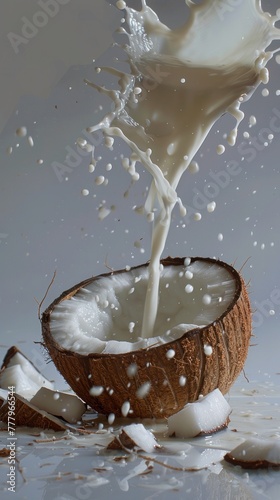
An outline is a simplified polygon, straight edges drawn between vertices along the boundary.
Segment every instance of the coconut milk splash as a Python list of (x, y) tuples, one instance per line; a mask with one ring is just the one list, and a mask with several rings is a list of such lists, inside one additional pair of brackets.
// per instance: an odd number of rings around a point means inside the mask
[(272, 41), (280, 38), (280, 30), (274, 26), (280, 18), (263, 12), (259, 0), (243, 0), (229, 11), (222, 0), (205, 0), (198, 5), (190, 0), (186, 0), (189, 15), (183, 27), (172, 30), (161, 22), (155, 12), (142, 0), (142, 8), (139, 12), (126, 6), (125, 2), (119, 0), (116, 5), (125, 11), (129, 31), (120, 30), (128, 36), (129, 44), (125, 48), (129, 58), (131, 73), (126, 74), (112, 68), (107, 70), (119, 76), (120, 91), (109, 91), (87, 81), (101, 92), (109, 93), (115, 104), (115, 109), (97, 125), (89, 128), (90, 133), (102, 128), (105, 138), (121, 137), (131, 148), (130, 168), (133, 172), (137, 160), (150, 172), (153, 178), (145, 208), (150, 215), (158, 203), (161, 208), (153, 227), (149, 276), (142, 327), (143, 338), (152, 336), (157, 312), (160, 271), (160, 259), (165, 246), (174, 206), (178, 202), (184, 215), (185, 210), (176, 192), (177, 185), (217, 119), (225, 112), (232, 114), (236, 120), (236, 125), (228, 136), (228, 144), (235, 145), (238, 126), (244, 115), (239, 105), (250, 97), (259, 84), (268, 82), (269, 77), (266, 65), (275, 52), (265, 51)]

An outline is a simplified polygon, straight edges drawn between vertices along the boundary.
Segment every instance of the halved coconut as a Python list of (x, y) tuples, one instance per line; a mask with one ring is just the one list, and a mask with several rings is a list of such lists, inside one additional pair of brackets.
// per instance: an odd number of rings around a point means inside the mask
[(193, 258), (168, 258), (162, 261), (158, 312), (153, 339), (140, 339), (145, 295), (148, 279), (148, 264), (109, 273), (88, 279), (65, 292), (50, 305), (42, 315), (42, 330), (44, 342), (56, 366), (79, 397), (100, 414), (121, 416), (123, 404), (129, 405), (128, 417), (165, 418), (181, 410), (187, 403), (196, 401), (201, 394), (205, 396), (218, 387), (223, 394), (227, 392), (244, 366), (251, 335), (251, 308), (245, 284), (239, 273), (231, 266), (218, 260), (197, 257)]

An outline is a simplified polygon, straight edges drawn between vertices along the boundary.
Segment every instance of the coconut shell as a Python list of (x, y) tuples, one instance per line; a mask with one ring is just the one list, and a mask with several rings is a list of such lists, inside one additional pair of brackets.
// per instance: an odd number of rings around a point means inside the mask
[[(42, 333), (45, 346), (59, 371), (79, 397), (97, 412), (107, 415), (113, 413), (117, 416), (121, 416), (121, 408), (124, 402), (129, 401), (132, 412), (128, 415), (134, 418), (165, 418), (181, 410), (187, 403), (196, 401), (200, 395), (206, 395), (218, 387), (223, 394), (226, 394), (243, 368), (248, 352), (252, 326), (252, 314), (247, 290), (243, 278), (232, 266), (215, 259), (195, 257), (190, 262), (200, 261), (224, 267), (232, 276), (236, 284), (235, 296), (225, 312), (213, 322), (204, 327), (196, 328), (185, 333), (179, 339), (157, 346), (121, 354), (103, 354), (91, 353), (84, 355), (67, 350), (57, 343), (53, 337), (50, 328), (51, 313), (57, 304), (72, 297), (83, 287), (102, 277), (108, 277), (113, 274), (130, 271), (120, 270), (87, 279), (66, 291), (51, 304), (42, 315)], [(184, 266), (184, 258), (169, 258), (160, 261), (165, 266)], [(137, 398), (136, 391), (148, 381), (152, 385), (149, 392), (144, 399)], [(90, 390), (93, 385), (105, 387), (100, 396), (91, 396)], [(127, 374), (128, 368), (132, 364), (136, 364), (138, 368), (137, 373), (132, 377)], [(204, 344), (212, 346), (213, 352), (210, 357), (204, 353)], [(175, 350), (175, 357), (167, 359), (166, 353), (171, 349)], [(186, 385), (182, 387), (179, 383), (180, 376), (186, 377)]]

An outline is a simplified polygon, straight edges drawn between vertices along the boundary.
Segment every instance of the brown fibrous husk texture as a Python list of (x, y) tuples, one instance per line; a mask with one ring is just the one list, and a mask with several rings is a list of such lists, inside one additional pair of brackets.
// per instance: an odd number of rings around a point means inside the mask
[[(101, 275), (84, 281), (65, 292), (48, 307), (42, 316), (42, 331), (44, 343), (55, 365), (78, 396), (96, 411), (106, 415), (113, 413), (117, 416), (121, 416), (121, 407), (124, 402), (129, 401), (132, 412), (127, 416), (145, 418), (165, 418), (177, 412), (190, 402), (196, 401), (200, 395), (206, 395), (218, 387), (223, 394), (228, 392), (233, 383), (242, 370), (247, 356), (251, 334), (252, 314), (247, 289), (242, 277), (234, 268), (219, 260), (196, 257), (191, 262), (199, 260), (222, 266), (231, 273), (236, 283), (235, 297), (225, 313), (215, 321), (205, 327), (195, 329), (185, 333), (180, 339), (158, 346), (122, 354), (93, 354), (83, 355), (67, 350), (55, 342), (50, 330), (50, 320), (52, 311), (57, 304), (74, 296), (81, 288), (86, 286), (96, 279), (125, 271), (121, 270)], [(184, 258), (169, 258), (161, 261), (164, 266), (184, 266)], [(144, 399), (138, 399), (135, 392), (148, 381), (152, 386)], [(100, 396), (90, 396), (91, 386), (103, 386), (104, 390)], [(131, 364), (137, 364), (138, 371), (132, 378), (126, 372)], [(206, 356), (204, 352), (204, 344), (212, 346), (213, 352), (211, 356)], [(166, 353), (171, 349), (175, 350), (175, 357), (167, 359)], [(186, 377), (186, 384), (181, 387), (179, 380), (181, 376)]]
[(39, 409), (20, 396), (16, 394), (14, 395), (15, 407), (13, 413), (14, 420), (11, 420), (10, 416), (10, 407), (9, 403), (5, 403), (0, 409), (0, 420), (6, 423), (14, 426), (15, 428), (20, 427), (27, 427), (38, 428), (46, 430), (61, 431), (65, 431), (67, 428), (65, 424), (58, 418)]

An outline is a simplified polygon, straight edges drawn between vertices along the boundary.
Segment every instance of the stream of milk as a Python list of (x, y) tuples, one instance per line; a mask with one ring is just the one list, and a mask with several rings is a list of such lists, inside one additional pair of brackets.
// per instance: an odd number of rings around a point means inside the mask
[(236, 119), (236, 125), (228, 136), (228, 143), (233, 146), (236, 140), (238, 127), (244, 116), (239, 106), (251, 96), (260, 83), (267, 84), (269, 77), (266, 65), (276, 52), (267, 50), (272, 41), (280, 39), (280, 30), (274, 25), (280, 18), (280, 8), (274, 17), (263, 11), (259, 0), (242, 0), (234, 3), (221, 0), (204, 0), (199, 4), (186, 0), (186, 21), (183, 26), (173, 30), (161, 22), (155, 12), (143, 0), (140, 12), (126, 6), (125, 2), (118, 0), (117, 7), (125, 10), (128, 30), (120, 29), (128, 38), (129, 42), (125, 49), (128, 55), (131, 71), (129, 75), (112, 68), (104, 68), (119, 77), (120, 90), (109, 91), (92, 83), (87, 82), (101, 92), (109, 94), (115, 104), (114, 109), (97, 125), (88, 128), (89, 133), (101, 129), (105, 138), (121, 137), (131, 148), (130, 166), (132, 170), (138, 160), (152, 174), (152, 181), (145, 207), (148, 214), (153, 214), (155, 206), (159, 203), (160, 211), (153, 224), (149, 277), (142, 326), (142, 338), (152, 337), (157, 313), (160, 272), (160, 261), (165, 245), (175, 204), (179, 202), (182, 214), (186, 211), (175, 191), (182, 175), (186, 171), (216, 120), (227, 111)]

